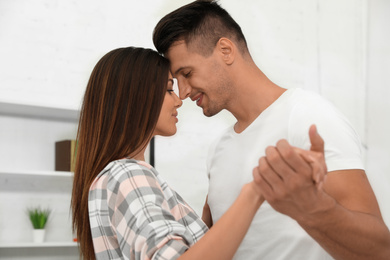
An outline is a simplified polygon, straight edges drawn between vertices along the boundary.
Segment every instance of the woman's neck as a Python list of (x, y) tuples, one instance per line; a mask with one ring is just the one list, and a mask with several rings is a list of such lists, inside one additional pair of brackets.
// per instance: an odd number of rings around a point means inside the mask
[(145, 157), (143, 152), (142, 154), (138, 154), (134, 156), (132, 156), (133, 159), (141, 161), (145, 161)]
[[(137, 151), (130, 155), (131, 158), (141, 161), (145, 161), (145, 153), (147, 146), (146, 144), (143, 148), (143, 149)], [(148, 144), (150, 143), (149, 141)]]

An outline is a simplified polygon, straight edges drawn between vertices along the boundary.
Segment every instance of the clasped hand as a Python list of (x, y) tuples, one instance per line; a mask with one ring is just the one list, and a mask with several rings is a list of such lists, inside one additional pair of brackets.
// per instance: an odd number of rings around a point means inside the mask
[(260, 158), (258, 166), (254, 168), (253, 172), (254, 182), (261, 190), (266, 201), (277, 211), (289, 216), (298, 221), (308, 214), (313, 214), (321, 210), (317, 202), (324, 195), (323, 186), (326, 177), (327, 169), (325, 162), (324, 151), (324, 141), (318, 133), (315, 125), (311, 125), (309, 132), (311, 144), (311, 150), (305, 150), (291, 146), (286, 140), (281, 140), (277, 142), (276, 146), (268, 146), (265, 152), (265, 156)]

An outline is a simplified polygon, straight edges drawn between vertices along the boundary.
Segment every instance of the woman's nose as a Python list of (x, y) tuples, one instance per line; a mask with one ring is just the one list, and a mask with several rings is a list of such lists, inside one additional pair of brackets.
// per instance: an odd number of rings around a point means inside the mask
[(177, 95), (175, 95), (176, 97), (175, 102), (175, 106), (178, 108), (182, 106), (183, 102)]

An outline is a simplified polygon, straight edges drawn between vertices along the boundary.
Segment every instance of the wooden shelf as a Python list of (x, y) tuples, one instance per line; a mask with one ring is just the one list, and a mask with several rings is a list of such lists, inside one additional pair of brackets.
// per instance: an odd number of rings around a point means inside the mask
[(23, 116), (27, 117), (45, 119), (58, 120), (65, 121), (78, 122), (79, 116), (79, 111), (74, 109), (48, 107), (36, 105), (31, 105), (14, 103), (4, 102), (0, 101), (0, 114), (6, 115), (17, 116)]
[(73, 241), (69, 242), (45, 242), (41, 243), (25, 242), (2, 243), (0, 243), (0, 248), (39, 248), (58, 247), (75, 247), (77, 246), (77, 242), (71, 242)]

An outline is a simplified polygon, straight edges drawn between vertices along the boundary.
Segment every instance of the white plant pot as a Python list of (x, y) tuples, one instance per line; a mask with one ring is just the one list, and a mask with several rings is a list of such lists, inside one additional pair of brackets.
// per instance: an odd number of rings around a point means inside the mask
[(33, 229), (33, 242), (36, 243), (40, 243), (44, 242), (45, 236), (45, 229)]

